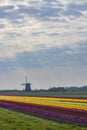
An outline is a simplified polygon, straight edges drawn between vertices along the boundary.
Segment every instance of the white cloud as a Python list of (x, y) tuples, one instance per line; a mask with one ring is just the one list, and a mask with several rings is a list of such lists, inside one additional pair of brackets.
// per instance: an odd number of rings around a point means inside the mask
[[(10, 0), (5, 0), (7, 1), (1, 1), (1, 3), (2, 3), (0, 7), (3, 15), (4, 16), (0, 18), (0, 23), (2, 24), (3, 22), (4, 26), (4, 27), (0, 29), (0, 44), (4, 44), (5, 45), (1, 47), (3, 48), (0, 50), (8, 56), (6, 57), (12, 57), (16, 56), (17, 53), (20, 53), (28, 51), (35, 51), (39, 49), (45, 49), (43, 48), (37, 48), (35, 47), (42, 44), (47, 48), (56, 46), (59, 47), (67, 45), (72, 47), (82, 42), (87, 41), (86, 32), (87, 34), (87, 10), (81, 10), (79, 11), (83, 14), (77, 18), (76, 18), (75, 14), (69, 15), (64, 15), (64, 11), (68, 10), (67, 14), (68, 13), (70, 13), (68, 9), (70, 4), (73, 5), (84, 5), (87, 1), (87, 0), (83, 1), (85, 2), (79, 1), (75, 1), (71, 0), (67, 1), (68, 0), (57, 1), (57, 0), (53, 2), (51, 1), (38, 0), (40, 1), (34, 0), (27, 1), (23, 0), (18, 0), (14, 1)], [(5, 57), (3, 56), (1, 51), (0, 57)], [(49, 8), (51, 12), (52, 11), (53, 12), (49, 13)], [(57, 4), (61, 4), (61, 8), (59, 5)], [(73, 10), (75, 9), (72, 6)], [(78, 11), (78, 7), (77, 9), (76, 10)]]

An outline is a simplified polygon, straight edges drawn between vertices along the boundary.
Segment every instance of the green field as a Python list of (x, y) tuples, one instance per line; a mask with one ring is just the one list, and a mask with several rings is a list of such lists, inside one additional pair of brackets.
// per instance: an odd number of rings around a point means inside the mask
[(57, 123), (47, 120), (40, 118), (35, 117), (30, 115), (25, 115), (27, 114), (17, 112), (10, 110), (2, 108), (0, 108), (0, 130), (87, 130), (87, 126), (75, 124)]
[(87, 90), (85, 91), (80, 91), (82, 90), (78, 91), (67, 91), (59, 92), (61, 91), (55, 92), (41, 92), (43, 91), (37, 92), (33, 92), (32, 90), (32, 92), (18, 91), (11, 91), (7, 90), (9, 91), (0, 91), (0, 94), (15, 95), (23, 95), (36, 96), (58, 96), (71, 97), (87, 97)]

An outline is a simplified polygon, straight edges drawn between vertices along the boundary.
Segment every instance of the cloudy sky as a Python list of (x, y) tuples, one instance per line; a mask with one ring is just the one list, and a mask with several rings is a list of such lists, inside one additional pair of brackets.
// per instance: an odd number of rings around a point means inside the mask
[(23, 89), (24, 86), (20, 84), (25, 82), (25, 77), (28, 76), (28, 81), (32, 83), (32, 89), (48, 88), (55, 86), (78, 86), (87, 85), (87, 0), (49, 0), (0, 0), (0, 89)]

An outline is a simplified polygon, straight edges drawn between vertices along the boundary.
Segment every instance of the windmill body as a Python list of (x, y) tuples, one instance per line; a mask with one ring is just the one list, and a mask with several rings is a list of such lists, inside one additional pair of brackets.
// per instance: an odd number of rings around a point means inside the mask
[(31, 90), (31, 83), (28, 83), (27, 80), (27, 76), (26, 79), (26, 83), (21, 85), (25, 85), (25, 90), (26, 92), (30, 92)]

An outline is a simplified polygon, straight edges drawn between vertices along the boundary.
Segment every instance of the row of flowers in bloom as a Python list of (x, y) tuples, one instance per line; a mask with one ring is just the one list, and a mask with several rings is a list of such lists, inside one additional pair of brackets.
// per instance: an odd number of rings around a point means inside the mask
[(14, 104), (14, 102), (17, 106), (18, 105), (22, 107), (23, 106), (28, 107), (32, 107), (44, 110), (51, 111), (55, 111), (57, 113), (67, 114), (74, 115), (87, 117), (87, 111), (85, 110), (78, 109), (68, 108), (60, 107), (50, 106), (37, 104), (25, 103), (20, 102), (8, 101), (1, 100), (0, 102), (5, 102), (11, 104), (9, 103)]
[(87, 110), (87, 98), (85, 99), (66, 98), (62, 97), (64, 98), (61, 98), (57, 97), (59, 98), (55, 97), (56, 98), (52, 97), (54, 98), (50, 97), (33, 97), (29, 96), (31, 97), (27, 96), (29, 97), (25, 96), (2, 96), (4, 95), (0, 96), (0, 100), (8, 100), (6, 101), (10, 100), (11, 101), (22, 102), (36, 104), (45, 105), (59, 107), (63, 107), (76, 109), (80, 109)]
[(47, 116), (47, 117), (61, 119), (68, 120), (81, 123), (87, 123), (87, 111), (85, 110), (78, 109), (68, 108), (61, 107), (49, 106), (37, 104), (25, 103), (21, 102), (11, 101), (0, 100), (0, 106), (11, 108), (16, 108), (14, 109), (20, 110), (26, 112), (30, 112), (36, 114)]

